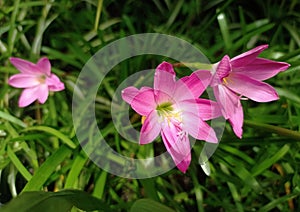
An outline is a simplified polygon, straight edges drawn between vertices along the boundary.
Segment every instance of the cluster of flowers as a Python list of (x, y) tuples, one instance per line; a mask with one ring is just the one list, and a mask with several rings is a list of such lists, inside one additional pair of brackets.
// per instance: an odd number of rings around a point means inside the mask
[[(196, 139), (214, 143), (218, 142), (215, 132), (205, 121), (221, 116), (228, 120), (231, 125), (233, 130), (237, 137), (241, 138), (243, 133), (243, 110), (241, 102), (242, 96), (257, 102), (267, 102), (276, 100), (279, 98), (277, 93), (273, 87), (262, 81), (268, 79), (285, 70), (290, 66), (287, 63), (258, 58), (259, 54), (269, 46), (267, 45), (262, 45), (231, 59), (226, 55), (217, 63), (212, 65), (211, 70), (198, 70), (176, 81), (176, 76), (172, 64), (165, 62), (161, 63), (156, 69), (154, 77), (154, 83), (153, 88), (145, 87), (138, 89), (134, 87), (128, 87), (122, 91), (122, 97), (136, 112), (142, 116), (142, 125), (139, 142), (141, 144), (146, 144), (152, 142), (160, 134), (167, 150), (178, 168), (181, 172), (185, 173), (190, 164), (191, 158), (191, 149), (188, 135), (190, 135)], [(216, 102), (209, 100), (199, 98), (208, 86), (212, 87)]]
[[(254, 101), (261, 102), (267, 102), (276, 100), (279, 98), (274, 88), (268, 84), (261, 81), (271, 78), (278, 73), (287, 69), (289, 64), (282, 62), (278, 62), (256, 57), (269, 46), (262, 45), (231, 59), (227, 55), (223, 57), (221, 61), (212, 65), (211, 70), (199, 70), (194, 72), (189, 76), (184, 77), (176, 81), (176, 76), (172, 64), (165, 62), (161, 63), (156, 69), (153, 88), (145, 87), (138, 89), (134, 87), (128, 87), (122, 91), (122, 97), (136, 112), (142, 116), (142, 126), (139, 140), (140, 144), (146, 144), (152, 142), (160, 133), (166, 148), (180, 171), (184, 172), (188, 169), (191, 159), (191, 149), (188, 135), (190, 135), (196, 139), (203, 140), (208, 142), (217, 143), (218, 139), (214, 131), (205, 121), (222, 116), (229, 121), (236, 136), (242, 138), (243, 129), (243, 109), (240, 101), (242, 97), (246, 97)], [(25, 107), (37, 100), (42, 104), (46, 102), (50, 91), (60, 91), (64, 89), (64, 85), (56, 75), (51, 72), (51, 64), (47, 57), (43, 57), (35, 64), (19, 58), (10, 58), (11, 63), (22, 73), (13, 75), (9, 79), (9, 85), (18, 88), (24, 88), (19, 99), (19, 107)], [(212, 87), (217, 102), (199, 98), (208, 86)]]

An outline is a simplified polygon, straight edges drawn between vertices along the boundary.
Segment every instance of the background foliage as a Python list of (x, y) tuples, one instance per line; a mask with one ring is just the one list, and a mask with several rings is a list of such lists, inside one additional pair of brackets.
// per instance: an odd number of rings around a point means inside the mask
[[(17, 0), (0, 0), (0, 174), (0, 201), (3, 205), (22, 192), (31, 191), (60, 191), (64, 193), (48, 193), (40, 195), (49, 199), (64, 196), (60, 201), (65, 201), (64, 209), (74, 206), (85, 210), (142, 211), (152, 210), (199, 211), (300, 211), (299, 165), (300, 85), (300, 30), (300, 3), (296, 0), (274, 1), (206, 0), (151, 0), (147, 1), (85, 0), (45, 0), (41, 1)], [(74, 132), (72, 120), (72, 94), (81, 95), (80, 91), (73, 88), (81, 69), (90, 57), (100, 49), (114, 40), (133, 34), (146, 32), (158, 32), (177, 36), (190, 42), (197, 47), (213, 62), (217, 62), (223, 55), (227, 54), (232, 57), (258, 45), (267, 43), (271, 47), (260, 56), (267, 58), (290, 63), (291, 68), (266, 82), (277, 88), (281, 100), (275, 102), (259, 104), (249, 101), (243, 101), (245, 120), (243, 140), (236, 139), (229, 125), (226, 128), (220, 146), (210, 161), (212, 174), (207, 178), (197, 163), (201, 145), (196, 145), (193, 149), (193, 161), (187, 173), (183, 174), (174, 169), (161, 176), (145, 180), (132, 180), (120, 178), (105, 172), (92, 163), (81, 149)], [(47, 56), (51, 60), (53, 72), (60, 76), (67, 89), (52, 95), (44, 105), (32, 105), (23, 109), (16, 107), (20, 91), (7, 85), (7, 78), (18, 71), (7, 60), (11, 56), (24, 58), (35, 62), (42, 56)], [(143, 155), (139, 150), (139, 146), (132, 147), (113, 128), (109, 111), (113, 92), (126, 77), (138, 70), (156, 67), (160, 61), (154, 58), (138, 58), (120, 63), (114, 70), (113, 74), (106, 78), (103, 88), (99, 88), (96, 103), (98, 122), (99, 126), (106, 134), (111, 146), (124, 155)], [(78, 191), (84, 191), (98, 199), (100, 204), (91, 209), (80, 203), (80, 199), (84, 202), (88, 197)], [(81, 195), (77, 204), (70, 202), (70, 195)], [(43, 113), (41, 118), (36, 117), (39, 110)], [(32, 197), (22, 203), (25, 204), (37, 197)], [(90, 198), (91, 204), (97, 200)], [(62, 189), (78, 189), (74, 191)], [(46, 204), (53, 205), (53, 201)]]

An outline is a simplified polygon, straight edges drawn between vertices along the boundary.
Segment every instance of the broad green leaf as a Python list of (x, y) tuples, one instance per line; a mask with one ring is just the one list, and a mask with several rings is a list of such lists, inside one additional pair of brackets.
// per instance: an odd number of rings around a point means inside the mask
[(141, 200), (137, 200), (132, 206), (130, 210), (130, 212), (153, 212), (157, 211), (170, 212), (175, 212), (174, 210), (160, 203), (150, 199), (139, 199)]
[(23, 211), (37, 212), (41, 211), (46, 212), (65, 212), (69, 211), (74, 206), (79, 209), (86, 211), (92, 211), (96, 210), (105, 211), (111, 211), (108, 205), (107, 205), (100, 200), (94, 197), (83, 191), (77, 190), (64, 190), (56, 192), (49, 192), (39, 191), (25, 192), (20, 195), (14, 199), (13, 199), (7, 204), (3, 207), (1, 211), (10, 212), (14, 212), (22, 210)]

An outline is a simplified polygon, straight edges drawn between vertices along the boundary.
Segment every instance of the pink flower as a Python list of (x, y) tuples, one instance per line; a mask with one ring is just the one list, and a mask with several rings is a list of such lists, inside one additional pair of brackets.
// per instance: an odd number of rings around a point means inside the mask
[(222, 60), (214, 65), (216, 70), (210, 84), (213, 89), (217, 102), (220, 104), (221, 110), (224, 117), (229, 120), (235, 134), (241, 139), (243, 131), (242, 129), (243, 123), (243, 109), (240, 100), (242, 96), (246, 97), (257, 102), (267, 102), (276, 100), (279, 98), (275, 89), (267, 83), (261, 81), (268, 79), (285, 70), (289, 67), (289, 64), (282, 62), (278, 62), (257, 57), (260, 53), (268, 47), (268, 45), (262, 45), (253, 49), (231, 59), (227, 55), (222, 58)]
[(41, 58), (36, 64), (30, 62), (19, 58), (11, 57), (10, 61), (21, 73), (13, 75), (9, 79), (8, 84), (14, 87), (19, 88), (24, 88), (24, 89), (19, 99), (19, 107), (25, 107), (29, 105), (37, 99), (42, 105), (47, 99), (50, 91), (60, 91), (64, 89), (64, 85), (56, 75), (51, 73), (51, 65), (49, 60), (45, 57)]
[[(134, 87), (128, 87), (122, 91), (122, 97), (136, 112), (142, 116), (144, 121), (141, 130), (139, 144), (145, 144), (150, 143), (160, 134), (167, 150), (180, 171), (185, 172), (189, 166), (191, 159), (189, 135), (197, 139), (215, 143), (218, 142), (214, 131), (204, 120), (208, 120), (221, 115), (221, 113), (216, 103), (212, 101), (198, 98), (206, 88), (210, 80), (211, 73), (207, 72), (203, 72), (186, 77), (184, 77), (177, 81), (175, 79), (175, 73), (171, 64), (163, 61), (156, 69), (154, 80), (154, 88), (147, 87), (143, 87), (139, 90)], [(202, 77), (202, 81), (198, 78)]]

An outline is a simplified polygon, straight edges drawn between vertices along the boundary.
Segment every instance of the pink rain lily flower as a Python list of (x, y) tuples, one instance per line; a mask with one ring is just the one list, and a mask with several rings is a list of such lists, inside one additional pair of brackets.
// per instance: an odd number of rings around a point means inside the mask
[[(137, 113), (141, 115), (143, 124), (141, 130), (139, 144), (147, 144), (151, 142), (160, 134), (166, 148), (179, 170), (185, 173), (191, 161), (191, 148), (188, 135), (200, 140), (204, 140), (208, 142), (217, 143), (218, 141), (214, 130), (203, 120), (208, 120), (221, 115), (221, 113), (216, 102), (198, 98), (206, 88), (210, 80), (210, 72), (202, 72), (198, 74), (192, 74), (177, 81), (175, 79), (175, 73), (171, 64), (163, 61), (156, 69), (154, 79), (154, 88), (147, 87), (143, 87), (139, 90), (134, 87), (128, 87), (122, 91), (122, 97)], [(202, 77), (202, 81), (198, 78)]]
[(286, 70), (289, 66), (287, 63), (274, 61), (257, 57), (260, 53), (268, 47), (268, 45), (262, 45), (253, 49), (231, 59), (227, 55), (222, 58), (222, 60), (214, 65), (215, 72), (210, 84), (213, 89), (216, 100), (220, 105), (223, 116), (228, 119), (237, 137), (241, 138), (243, 131), (243, 109), (240, 101), (243, 96), (257, 102), (268, 102), (276, 100), (279, 98), (275, 89), (267, 83), (262, 82), (262, 81), (270, 78), (282, 71)]
[(41, 58), (36, 64), (30, 62), (19, 58), (11, 57), (10, 61), (21, 73), (13, 75), (9, 79), (8, 84), (14, 87), (19, 88), (24, 88), (18, 102), (19, 107), (25, 107), (29, 105), (37, 99), (42, 105), (47, 99), (50, 91), (60, 91), (64, 89), (64, 85), (56, 75), (51, 73), (51, 65), (49, 60), (45, 57)]

